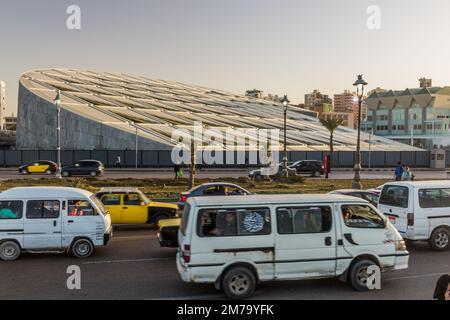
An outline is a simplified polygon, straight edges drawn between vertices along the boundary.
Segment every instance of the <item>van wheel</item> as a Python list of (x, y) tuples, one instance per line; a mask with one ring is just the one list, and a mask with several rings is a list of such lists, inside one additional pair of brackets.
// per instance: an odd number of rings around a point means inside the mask
[(248, 269), (244, 267), (237, 267), (231, 269), (227, 271), (222, 280), (222, 287), (226, 296), (231, 299), (237, 300), (249, 298), (254, 292), (256, 284), (256, 280), (254, 274)]
[(48, 169), (44, 172), (48, 175), (50, 175), (52, 173), (50, 169)]
[(320, 177), (320, 172), (318, 171), (314, 171), (312, 175), (314, 177)]
[(68, 171), (63, 171), (62, 174), (63, 177), (69, 177), (70, 175)]
[(72, 250), (71, 250), (73, 255), (78, 258), (86, 258), (92, 255), (92, 254), (94, 250), (93, 244), (87, 239), (79, 239), (74, 242), (72, 246)]
[(349, 275), (349, 281), (353, 288), (357, 291), (368, 291), (369, 289), (368, 284), (367, 286), (368, 275), (367, 271), (369, 266), (378, 266), (373, 261), (369, 260), (362, 260), (357, 262), (351, 267), (351, 269)]
[(12, 261), (17, 259), (20, 255), (21, 251), (20, 247), (16, 242), (12, 241), (7, 241), (0, 244), (0, 259), (4, 261)]
[(29, 173), (27, 169), (26, 169), (25, 169), (20, 172), (24, 175), (30, 174)]
[(432, 249), (438, 251), (442, 251), (446, 250), (450, 248), (450, 231), (444, 227), (440, 227), (433, 231), (433, 232), (430, 238), (429, 243)]
[(96, 177), (97, 176), (97, 172), (95, 171), (91, 171), (89, 175), (92, 177)]

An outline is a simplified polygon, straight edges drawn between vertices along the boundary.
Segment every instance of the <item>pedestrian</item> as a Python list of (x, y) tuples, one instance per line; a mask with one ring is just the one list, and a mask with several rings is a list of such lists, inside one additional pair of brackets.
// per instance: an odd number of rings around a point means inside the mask
[(121, 163), (121, 158), (119, 154), (116, 159), (116, 167), (121, 168), (122, 168)]
[(404, 168), (400, 161), (399, 160), (397, 167), (395, 168), (394, 177), (395, 181), (401, 181), (404, 170)]
[(406, 166), (406, 167), (403, 172), (401, 180), (406, 181), (412, 181), (414, 176), (409, 166)]
[(174, 166), (175, 182), (179, 178), (183, 176), (183, 172), (180, 166), (178, 165), (180, 164), (175, 164)]
[(450, 274), (445, 274), (440, 277), (437, 282), (436, 285), (433, 298), (437, 300), (450, 300)]

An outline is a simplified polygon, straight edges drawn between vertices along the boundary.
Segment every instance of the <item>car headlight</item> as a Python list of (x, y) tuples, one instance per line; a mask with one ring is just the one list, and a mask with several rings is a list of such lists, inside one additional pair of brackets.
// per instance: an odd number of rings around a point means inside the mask
[(396, 251), (405, 251), (407, 250), (405, 241), (403, 240), (398, 240), (400, 241), (395, 241)]

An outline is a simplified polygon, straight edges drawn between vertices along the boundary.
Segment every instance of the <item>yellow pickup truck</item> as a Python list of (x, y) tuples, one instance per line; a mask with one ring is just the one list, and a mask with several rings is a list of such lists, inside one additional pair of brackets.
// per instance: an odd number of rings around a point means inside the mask
[(178, 205), (175, 203), (168, 203), (152, 201), (141, 191), (137, 188), (130, 188), (115, 187), (113, 188), (103, 188), (95, 194), (102, 202), (111, 215), (112, 223), (115, 224), (149, 224), (154, 223), (156, 225), (161, 221), (165, 219), (170, 219), (178, 216)]

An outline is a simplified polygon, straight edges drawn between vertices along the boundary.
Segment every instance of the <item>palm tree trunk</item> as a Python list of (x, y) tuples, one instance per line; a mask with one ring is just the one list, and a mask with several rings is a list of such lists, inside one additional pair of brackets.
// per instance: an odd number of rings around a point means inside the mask
[(329, 166), (327, 166), (327, 169), (328, 173), (331, 173), (331, 169), (333, 162), (333, 132), (330, 132), (330, 149), (329, 162)]

